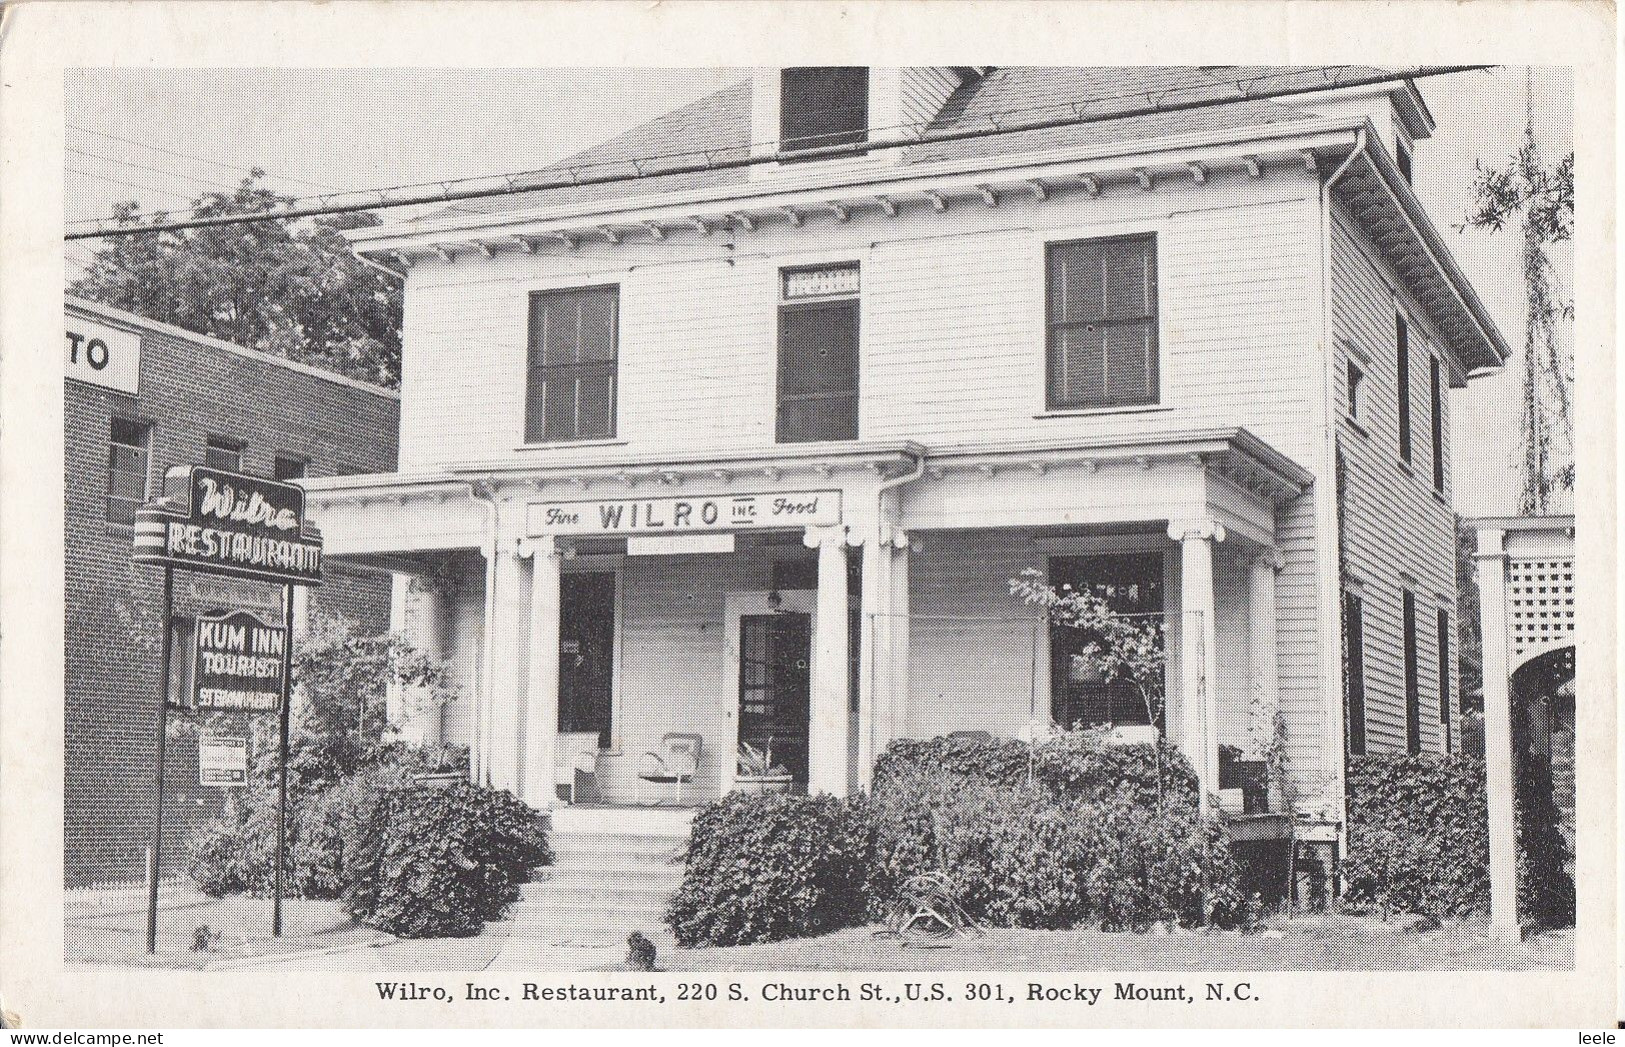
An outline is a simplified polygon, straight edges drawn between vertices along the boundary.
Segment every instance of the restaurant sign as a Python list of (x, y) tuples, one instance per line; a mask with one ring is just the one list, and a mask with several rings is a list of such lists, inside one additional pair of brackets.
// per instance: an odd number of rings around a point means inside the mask
[(134, 560), (166, 563), (177, 567), (260, 579), (287, 584), (320, 584), (322, 541), (304, 522), (304, 492), (299, 486), (200, 466), (172, 468), (166, 478), (166, 503), (183, 505), (182, 511), (156, 507), (138, 509), (135, 525)]
[(237, 611), (228, 614), (199, 616), (195, 630), (192, 707), (199, 710), (235, 710), (255, 712), (279, 712), (288, 665), (287, 630), (264, 622), (249, 611)]
[(840, 491), (803, 491), (778, 493), (534, 503), (528, 506), (528, 532), (532, 535), (610, 535), (745, 530), (839, 524), (841, 516)]

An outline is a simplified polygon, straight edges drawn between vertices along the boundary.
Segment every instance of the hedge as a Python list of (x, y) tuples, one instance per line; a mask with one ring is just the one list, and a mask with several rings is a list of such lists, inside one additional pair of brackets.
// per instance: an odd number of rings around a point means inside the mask
[[(1373, 754), (1349, 758), (1347, 784), (1348, 852), (1343, 867), (1345, 905), (1384, 913), (1413, 912), (1441, 919), (1487, 914), (1489, 906), (1489, 843), (1484, 761), (1460, 756)], [(1562, 865), (1570, 855), (1553, 827), (1550, 783), (1538, 761), (1524, 761), (1518, 772), (1519, 872), (1520, 907), (1529, 921), (1551, 927), (1573, 922), (1573, 883)]]
[(805, 797), (780, 794), (735, 794), (701, 808), (694, 817), (682, 884), (669, 903), (666, 919), (680, 945), (741, 945), (816, 934), (863, 922), (865, 916), (864, 887), (870, 850), (867, 820), (862, 800), (844, 801), (829, 796)]

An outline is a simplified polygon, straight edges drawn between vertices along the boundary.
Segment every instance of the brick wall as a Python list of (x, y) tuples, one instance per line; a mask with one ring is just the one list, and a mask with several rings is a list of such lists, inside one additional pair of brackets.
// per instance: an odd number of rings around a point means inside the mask
[[(156, 490), (167, 467), (201, 462), (210, 435), (244, 442), (244, 471), (270, 476), (278, 452), (306, 458), (310, 477), (393, 470), (396, 466), (398, 400), (290, 368), (275, 361), (146, 328), (142, 333), (140, 395), (134, 396), (71, 380), (65, 381), (65, 876), (69, 885), (113, 882), (141, 877), (150, 836), (162, 603), (161, 570), (131, 563), (132, 530), (107, 521), (106, 501), (109, 431), (114, 416), (151, 423), (150, 490)], [(181, 869), (181, 845), (192, 829), (217, 811), (225, 790), (198, 786), (195, 732), (187, 729), (184, 715), (176, 717), (166, 775), (165, 871)], [(383, 632), (389, 624), (390, 576), (327, 564), (325, 584), (312, 595), (311, 610), (352, 618), (363, 632)], [(184, 615), (238, 601), (275, 613), (275, 587), (176, 572), (176, 613)], [(116, 318), (90, 313), (94, 321), (129, 327)]]

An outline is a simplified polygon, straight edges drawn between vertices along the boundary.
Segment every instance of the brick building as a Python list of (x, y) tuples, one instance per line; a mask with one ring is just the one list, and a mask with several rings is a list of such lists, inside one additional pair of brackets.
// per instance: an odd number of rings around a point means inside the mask
[[(73, 297), (66, 300), (65, 463), (65, 879), (72, 886), (141, 877), (149, 835), (161, 617), (161, 571), (131, 563), (133, 512), (174, 465), (204, 464), (284, 479), (386, 471), (396, 468), (399, 399), (395, 392)], [(166, 853), (173, 857), (186, 832), (217, 809), (223, 789), (198, 786), (195, 738), (183, 716), (173, 717), (171, 754), (166, 773)], [(389, 628), (390, 575), (336, 563), (310, 598), (310, 611), (345, 617), (366, 633)], [(183, 649), (197, 613), (240, 605), (276, 614), (278, 590), (272, 586), (177, 571), (171, 643)], [(175, 684), (184, 684), (185, 659), (175, 659)]]

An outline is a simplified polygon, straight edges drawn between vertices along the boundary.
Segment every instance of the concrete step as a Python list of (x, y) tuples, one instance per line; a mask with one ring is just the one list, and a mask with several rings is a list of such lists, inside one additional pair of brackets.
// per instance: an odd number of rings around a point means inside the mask
[(562, 834), (555, 833), (549, 842), (556, 854), (605, 854), (672, 855), (680, 852), (687, 845), (688, 837), (664, 835), (611, 833), (599, 834), (576, 833)]
[(664, 882), (646, 883), (604, 881), (572, 883), (528, 883), (520, 886), (521, 897), (527, 901), (541, 901), (586, 905), (598, 905), (611, 909), (661, 908), (677, 884)]
[(585, 834), (592, 835), (612, 835), (617, 834), (669, 836), (686, 838), (689, 834), (694, 810), (683, 808), (604, 808), (560, 807), (549, 812), (553, 831), (559, 835)]
[(682, 881), (683, 866), (667, 864), (635, 864), (622, 861), (611, 868), (583, 866), (552, 866), (532, 871), (531, 880), (521, 887), (545, 888), (552, 886), (614, 885), (664, 885), (674, 888)]

